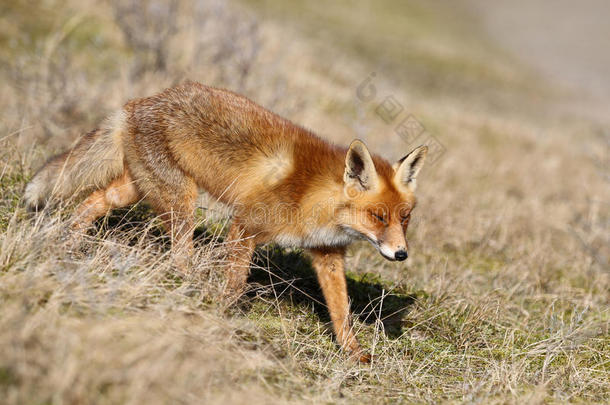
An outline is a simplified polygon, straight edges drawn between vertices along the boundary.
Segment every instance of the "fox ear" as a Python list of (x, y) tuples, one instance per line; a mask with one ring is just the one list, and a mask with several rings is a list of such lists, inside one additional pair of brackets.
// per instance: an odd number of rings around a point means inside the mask
[(416, 188), (416, 178), (419, 172), (422, 167), (428, 152), (428, 147), (424, 145), (425, 146), (420, 146), (398, 161), (393, 167), (395, 171), (394, 182), (397, 186), (405, 187), (414, 192)]
[(378, 179), (375, 167), (371, 155), (363, 142), (359, 140), (354, 140), (350, 145), (346, 155), (344, 178), (345, 185), (353, 187), (360, 191), (371, 190), (377, 188), (378, 183)]

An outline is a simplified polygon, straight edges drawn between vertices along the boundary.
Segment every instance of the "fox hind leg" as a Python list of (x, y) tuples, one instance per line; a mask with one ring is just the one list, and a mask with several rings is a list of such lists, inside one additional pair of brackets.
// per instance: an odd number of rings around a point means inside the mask
[(126, 169), (121, 176), (113, 181), (104, 189), (99, 189), (90, 194), (77, 208), (72, 218), (72, 229), (76, 231), (82, 232), (89, 228), (97, 218), (107, 214), (110, 210), (127, 206), (137, 202), (139, 198), (139, 194), (128, 171)]
[(179, 271), (184, 274), (188, 273), (189, 264), (193, 251), (194, 211), (199, 188), (191, 178), (185, 176), (179, 181), (171, 185), (166, 182), (146, 182), (147, 193), (145, 198), (152, 206), (155, 212), (159, 215), (163, 225), (171, 236), (171, 248), (172, 262)]
[(227, 282), (225, 294), (233, 298), (240, 296), (245, 290), (252, 257), (255, 247), (255, 241), (253, 237), (248, 235), (240, 225), (238, 219), (234, 218), (233, 222), (227, 236), (226, 240), (230, 245), (230, 249), (229, 262), (227, 270)]

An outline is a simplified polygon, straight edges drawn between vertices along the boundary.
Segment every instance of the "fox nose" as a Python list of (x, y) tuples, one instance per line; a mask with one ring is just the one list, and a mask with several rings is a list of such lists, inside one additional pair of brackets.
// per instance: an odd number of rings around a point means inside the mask
[(408, 256), (408, 254), (406, 250), (399, 250), (395, 252), (395, 259), (399, 261), (401, 261), (405, 260)]

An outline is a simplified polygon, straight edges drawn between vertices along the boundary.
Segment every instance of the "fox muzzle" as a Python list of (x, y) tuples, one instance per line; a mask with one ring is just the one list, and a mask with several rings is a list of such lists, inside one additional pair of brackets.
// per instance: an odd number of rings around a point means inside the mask
[(408, 256), (408, 254), (406, 250), (399, 250), (397, 251), (396, 251), (394, 256), (396, 260), (400, 261), (404, 261)]

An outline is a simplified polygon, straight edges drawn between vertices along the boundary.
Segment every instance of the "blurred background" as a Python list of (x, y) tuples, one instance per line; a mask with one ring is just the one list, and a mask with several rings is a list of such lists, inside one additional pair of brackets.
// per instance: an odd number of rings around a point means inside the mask
[[(604, 22), (608, 11), (608, 4), (601, 0), (586, 0), (577, 5), (568, 0), (562, 0), (550, 2), (542, 0), (526, 1), (497, 2), (493, 5), (488, 2), (477, 0), (467, 0), (463, 3), (478, 16), (479, 21), (492, 39), (529, 65), (535, 68), (548, 79), (577, 92), (583, 92), (595, 98), (601, 103), (607, 103), (610, 96), (610, 82), (608, 73), (610, 69), (610, 54), (603, 51), (605, 41), (610, 35), (610, 27)], [(606, 119), (608, 114), (606, 109), (604, 114)]]
[[(110, 398), (184, 399), (187, 404), (204, 395), (249, 403), (281, 400), (374, 401), (389, 393), (414, 401), (433, 401), (439, 398), (508, 402), (526, 399), (599, 401), (608, 399), (608, 332), (610, 233), (610, 98), (609, 5), (603, 0), (566, 1), (402, 0), (313, 2), (302, 0), (141, 0), (7, 0), (0, 2), (0, 169), (3, 290), (6, 303), (0, 325), (0, 384), (16, 403), (43, 401), (93, 401), (97, 392)], [(418, 297), (401, 327), (408, 339), (389, 340), (363, 325), (363, 332), (378, 339), (384, 369), (360, 374), (337, 360), (330, 335), (308, 335), (315, 327), (307, 309), (279, 311), (262, 303), (231, 321), (213, 312), (203, 279), (198, 287), (205, 298), (162, 285), (161, 292), (113, 268), (118, 261), (143, 270), (159, 265), (154, 255), (142, 258), (128, 249), (127, 243), (107, 246), (108, 235), (98, 239), (94, 254), (66, 264), (57, 244), (33, 245), (19, 221), (26, 217), (20, 201), (24, 185), (46, 158), (68, 147), (131, 98), (147, 96), (188, 79), (235, 91), (333, 142), (345, 144), (358, 136), (374, 151), (394, 161), (424, 142), (434, 151), (418, 181), (419, 206), (408, 234), (412, 252), (406, 267), (383, 261), (367, 244), (356, 244), (347, 261), (353, 277), (377, 273), (385, 286)], [(198, 316), (193, 332), (169, 315), (159, 324), (157, 313), (184, 313)], [(96, 374), (112, 359), (130, 358), (142, 359), (121, 365), (112, 375)], [(96, 365), (89, 374), (63, 373), (64, 361), (77, 370)], [(111, 299), (104, 292), (107, 272), (117, 284)], [(202, 339), (218, 352), (201, 352), (194, 340)], [(79, 310), (47, 310), (51, 302)], [(158, 357), (155, 347), (172, 347), (168, 355)], [(125, 346), (115, 341), (113, 332), (127, 336)], [(82, 271), (77, 283), (70, 275), (74, 266)], [(247, 361), (226, 353), (247, 352)], [(209, 385), (186, 384), (194, 379), (209, 381)], [(202, 370), (197, 367), (208, 355), (212, 358)], [(149, 331), (140, 337), (132, 327)], [(156, 301), (156, 293), (170, 298)], [(107, 348), (98, 354), (91, 347)]]

